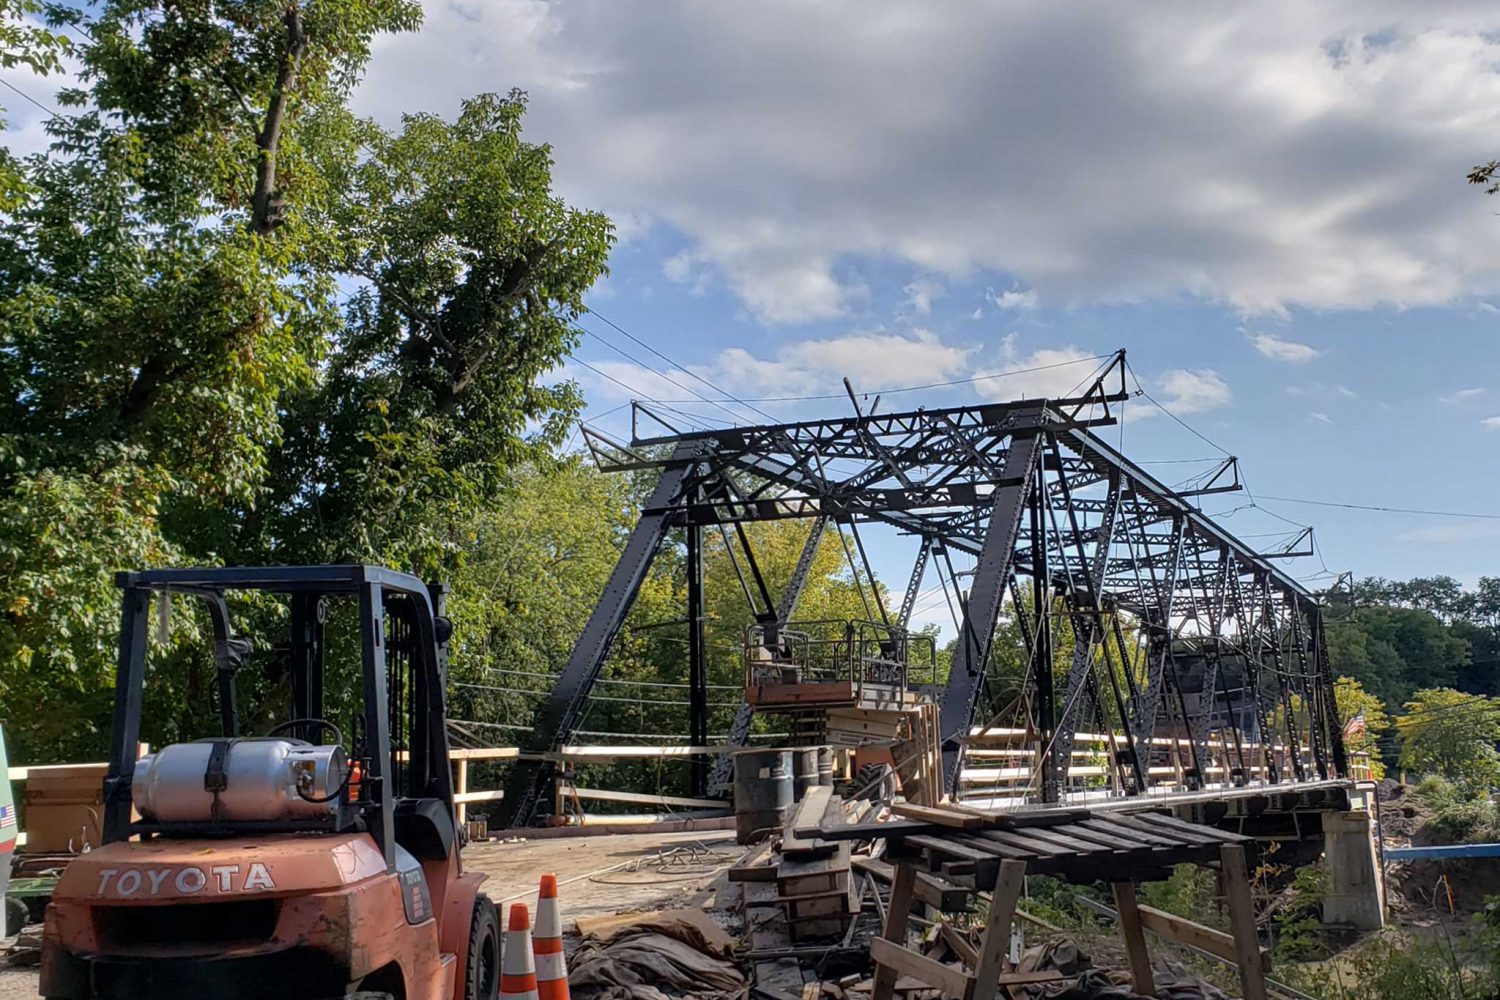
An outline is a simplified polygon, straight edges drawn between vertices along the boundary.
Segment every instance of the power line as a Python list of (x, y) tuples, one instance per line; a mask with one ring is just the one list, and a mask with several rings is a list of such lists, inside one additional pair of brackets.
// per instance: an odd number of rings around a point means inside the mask
[[(680, 389), (693, 395), (698, 401), (710, 404), (728, 415), (735, 422), (741, 421), (744, 416), (729, 409), (720, 402), (706, 397), (682, 384), (669, 374), (659, 371), (595, 332), (575, 323), (575, 328), (594, 338), (641, 368), (658, 376)], [(677, 365), (669, 360), (670, 364)]]
[(1488, 513), (1463, 512), (1383, 506), (1288, 497), (1263, 495), (1265, 499), (1284, 502), (1330, 507), (1392, 513), (1500, 520), (1500, 514)]
[(18, 87), (6, 80), (0, 78), (0, 83), (36, 107), (52, 117), (63, 117), (60, 113), (54, 109), (48, 107)]
[(745, 401), (705, 378), (685, 366), (678, 363), (654, 347), (629, 332), (596, 310), (590, 309), (590, 313), (618, 332), (676, 368), (729, 399), (734, 401), (773, 422), (778, 419), (765, 411), (750, 405)]
[[(1114, 353), (1074, 359), (1068, 361), (946, 381), (907, 386), (887, 387), (859, 391), (862, 396), (879, 395), (889, 395), (982, 382), (1048, 370), (1115, 357)], [(847, 395), (843, 393), (793, 395), (765, 397), (734, 397), (736, 401), (747, 404), (758, 402), (793, 402), (835, 400), (847, 400)], [(660, 402), (686, 402), (686, 400), (668, 400)]]

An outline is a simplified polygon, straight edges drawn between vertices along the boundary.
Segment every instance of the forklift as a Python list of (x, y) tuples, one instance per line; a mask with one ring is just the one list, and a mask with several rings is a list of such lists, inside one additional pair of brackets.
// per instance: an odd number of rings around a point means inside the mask
[[(118, 574), (123, 600), (112, 733), (104, 797), (103, 844), (68, 865), (46, 910), (40, 993), (56, 1000), (157, 1000), (198, 997), (219, 1000), (496, 1000), (499, 986), (501, 937), (495, 906), (479, 889), (485, 876), (462, 869), (446, 724), (447, 647), (453, 628), (444, 614), (446, 588), (377, 566), (168, 569)], [(137, 759), (148, 678), (148, 642), (175, 600), (192, 599), (206, 606), (212, 637), (219, 735), (168, 745)], [(260, 734), (242, 733), (236, 675), (263, 659), (268, 664), (256, 690), (289, 689), (289, 715)], [(261, 614), (284, 603), (291, 641), (278, 649), (235, 633), (228, 603), (237, 594)], [(347, 718), (325, 705), (325, 681), (333, 702), (346, 702)]]

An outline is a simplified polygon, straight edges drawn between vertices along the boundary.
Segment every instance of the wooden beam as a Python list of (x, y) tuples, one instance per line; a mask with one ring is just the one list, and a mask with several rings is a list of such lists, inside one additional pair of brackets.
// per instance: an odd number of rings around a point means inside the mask
[(979, 962), (975, 969), (974, 983), (977, 996), (984, 998), (995, 997), (999, 989), (999, 979), (1008, 958), (1013, 920), (1017, 904), (1024, 889), (1027, 866), (1025, 862), (1009, 859), (1001, 862), (992, 893), (986, 927), (980, 950)]
[[(906, 942), (907, 926), (912, 906), (917, 871), (911, 862), (903, 862), (896, 865), (896, 876), (891, 890), (882, 939), (900, 948)], [(895, 966), (884, 964), (877, 958), (872, 990), (872, 1000), (892, 1000), (898, 971)], [(872, 941), (872, 957), (874, 953), (874, 941)]]
[(1225, 844), (1219, 849), (1227, 900), (1240, 971), (1244, 1000), (1267, 1000), (1265, 966), (1260, 947), (1244, 849), (1241, 844)]
[(1167, 940), (1204, 951), (1233, 963), (1238, 961), (1238, 952), (1233, 935), (1186, 919), (1177, 915), (1147, 906), (1138, 906), (1140, 922), (1146, 930)]
[[(915, 896), (921, 902), (942, 912), (953, 913), (963, 911), (973, 890), (957, 885), (925, 872), (918, 872), (914, 889)], [(895, 879), (895, 868), (884, 860), (859, 857), (852, 860), (853, 867), (889, 884)]]
[(648, 805), (679, 807), (695, 809), (725, 809), (729, 805), (725, 800), (692, 798), (687, 797), (598, 789), (576, 788), (575, 792), (580, 799)]
[(898, 803), (891, 807), (895, 814), (904, 818), (925, 822), (953, 829), (964, 830), (976, 830), (991, 825), (991, 821), (980, 815), (966, 811), (961, 812), (940, 807), (930, 807), (907, 803)]
[[(971, 1000), (975, 995), (975, 978), (958, 968), (944, 964), (911, 951), (893, 942), (877, 937), (870, 942), (871, 955), (882, 973), (907, 975), (939, 990), (943, 996), (952, 1000)], [(876, 1000), (883, 1000), (879, 991), (879, 984), (877, 980)]]
[(1134, 992), (1146, 996), (1155, 996), (1155, 984), (1149, 955), (1144, 938), (1142, 917), (1139, 911), (1134, 882), (1112, 882), (1112, 888), (1131, 973)]

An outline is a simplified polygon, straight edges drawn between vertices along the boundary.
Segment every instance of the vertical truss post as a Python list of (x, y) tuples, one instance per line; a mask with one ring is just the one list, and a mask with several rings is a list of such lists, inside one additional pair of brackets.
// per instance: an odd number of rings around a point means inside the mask
[(1256, 718), (1257, 736), (1262, 749), (1267, 782), (1275, 784), (1280, 782), (1280, 769), (1275, 758), (1273, 743), (1274, 731), (1269, 713), (1261, 693), (1262, 683), (1260, 668), (1261, 645), (1257, 638), (1259, 629), (1252, 628), (1249, 609), (1244, 600), (1237, 572), (1230, 580), (1230, 598), (1234, 616), (1238, 626), (1244, 676), (1243, 687), (1249, 691)]
[[(767, 642), (779, 642), (780, 633), (792, 618), (819, 549), (828, 523), (828, 518), (820, 516), (814, 519), (792, 574), (775, 608), (775, 635), (767, 634)], [(743, 700), (743, 694), (729, 728), (727, 741), (730, 746), (740, 746), (746, 744), (754, 718), (754, 708)], [(727, 753), (717, 757), (708, 781), (707, 792), (727, 787), (732, 780), (733, 758)]]
[(1312, 651), (1316, 665), (1315, 672), (1319, 680), (1324, 699), (1324, 714), (1332, 757), (1337, 776), (1347, 778), (1350, 774), (1346, 747), (1343, 735), (1343, 723), (1338, 711), (1335, 694), (1335, 680), (1327, 652), (1326, 637), (1326, 624), (1319, 606), (1309, 604), (1308, 611), (1313, 639)]
[[(557, 751), (569, 740), (613, 644), (677, 513), (671, 508), (682, 500), (706, 446), (698, 442), (685, 441), (677, 443), (604, 589), (552, 691), (537, 711), (534, 728), (522, 749), (535, 753)], [(556, 771), (553, 762), (521, 759), (517, 761), (504, 790), (503, 809), (509, 826), (530, 825)]]
[(1304, 628), (1306, 610), (1299, 599), (1293, 597), (1291, 604), (1291, 617), (1292, 633), (1299, 674), (1299, 683), (1308, 715), (1309, 740), (1319, 778), (1325, 780), (1330, 776), (1327, 746), (1327, 732), (1325, 724), (1328, 714), (1325, 710), (1321, 676), (1313, 674), (1309, 646), (1308, 630)]
[(930, 557), (933, 545), (933, 536), (924, 536), (908, 582), (898, 616), (897, 624), (900, 629), (905, 630), (909, 627), (911, 618)]
[(1148, 630), (1147, 643), (1147, 676), (1133, 724), (1140, 742), (1137, 754), (1143, 759), (1148, 776), (1150, 758), (1162, 699), (1168, 680), (1171, 657), (1171, 604), (1186, 528), (1186, 521), (1181, 516), (1173, 518), (1172, 531), (1168, 546), (1167, 560), (1162, 579), (1157, 578), (1155, 567), (1151, 565), (1152, 590), (1155, 595), (1155, 604), (1148, 611), (1145, 622)]
[(981, 689), (1006, 582), (1010, 574), (1015, 544), (1041, 450), (1041, 434), (1035, 432), (1014, 434), (1007, 455), (1000, 485), (995, 490), (992, 509), (958, 639), (958, 644), (942, 698), (940, 721), (946, 791), (957, 793), (963, 750), (967, 741), (978, 693)]
[(1108, 491), (1094, 536), (1095, 548), (1091, 562), (1086, 555), (1081, 528), (1060, 454), (1054, 442), (1053, 451), (1058, 467), (1058, 489), (1065, 502), (1070, 534), (1084, 582), (1084, 601), (1080, 601), (1076, 587), (1070, 587), (1066, 599), (1070, 608), (1075, 640), (1074, 653), (1061, 715), (1056, 730), (1054, 762), (1059, 761), (1061, 770), (1054, 778), (1064, 783), (1072, 758), (1078, 713), (1077, 703), (1086, 685), (1103, 719), (1104, 714), (1093, 666), (1096, 648), (1102, 649), (1106, 672), (1120, 712), (1129, 762), (1131, 791), (1143, 788), (1143, 776), (1131, 734), (1130, 723), (1109, 659), (1108, 640), (1101, 586), (1107, 569), (1119, 505), (1121, 478), (1119, 470), (1110, 470)]
[(1287, 734), (1288, 744), (1287, 751), (1296, 781), (1306, 781), (1304, 762), (1301, 753), (1300, 730), (1296, 721), (1290, 683), (1282, 649), (1283, 637), (1272, 598), (1268, 578), (1262, 574), (1259, 581), (1262, 593), (1263, 609), (1261, 627), (1266, 631), (1267, 647), (1271, 656), (1271, 668), (1276, 678)]
[(1035, 689), (1034, 724), (1040, 753), (1036, 763), (1041, 773), (1042, 801), (1058, 802), (1060, 791), (1056, 762), (1055, 739), (1057, 722), (1052, 608), (1053, 600), (1047, 526), (1043, 511), (1045, 485), (1038, 467), (1029, 510), (1030, 517), (1032, 600), (1035, 617), (1034, 644), (1031, 651), (1032, 675)]
[[(708, 741), (707, 667), (704, 637), (704, 587), (702, 529), (700, 525), (689, 523), (685, 529), (686, 539), (687, 615), (688, 626), (690, 743), (695, 746), (706, 746)], [(702, 755), (692, 758), (692, 795), (699, 796), (706, 794), (708, 779), (708, 759)]]

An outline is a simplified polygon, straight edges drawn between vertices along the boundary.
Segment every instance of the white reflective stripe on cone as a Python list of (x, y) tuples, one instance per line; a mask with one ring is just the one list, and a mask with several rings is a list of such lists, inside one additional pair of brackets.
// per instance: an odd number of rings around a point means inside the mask
[(547, 898), (542, 898), (538, 901), (535, 924), (533, 930), (534, 935), (539, 938), (560, 938), (562, 934), (562, 923), (557, 899)]
[(553, 981), (567, 978), (567, 972), (564, 953), (560, 952), (544, 953), (535, 955), (536, 973), (539, 981)]
[(501, 974), (510, 975), (527, 975), (535, 972), (533, 957), (531, 936), (529, 931), (506, 931), (505, 938)]
[(523, 993), (508, 993), (502, 991), (499, 995), (499, 1000), (539, 1000), (539, 995), (537, 990), (529, 990)]

